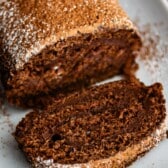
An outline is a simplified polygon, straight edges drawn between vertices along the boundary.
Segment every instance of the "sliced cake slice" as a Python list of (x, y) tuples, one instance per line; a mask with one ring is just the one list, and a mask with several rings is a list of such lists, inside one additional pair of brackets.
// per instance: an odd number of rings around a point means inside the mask
[(34, 1), (34, 0), (10, 0), (0, 4), (0, 38), (1, 36), (0, 68), (2, 72), (2, 76), (7, 98), (10, 103), (19, 106), (37, 107), (43, 105), (42, 97), (55, 93), (56, 95), (70, 91), (76, 90), (120, 73), (126, 72), (128, 73), (135, 68), (135, 54), (141, 47), (141, 41), (137, 30), (126, 14), (120, 6), (117, 0), (73, 0), (69, 1), (43, 0)]
[(142, 84), (134, 83), (126, 81), (118, 81), (98, 86), (93, 87), (79, 93), (75, 93), (68, 97), (55, 102), (46, 110), (42, 112), (36, 111), (30, 113), (18, 124), (14, 135), (18, 143), (20, 148), (24, 153), (28, 160), (34, 167), (73, 168), (106, 168), (104, 167), (122, 168), (130, 164), (138, 157), (148, 151), (166, 136), (165, 123), (165, 101), (162, 94), (162, 88), (161, 84), (157, 83), (151, 86), (147, 87)]

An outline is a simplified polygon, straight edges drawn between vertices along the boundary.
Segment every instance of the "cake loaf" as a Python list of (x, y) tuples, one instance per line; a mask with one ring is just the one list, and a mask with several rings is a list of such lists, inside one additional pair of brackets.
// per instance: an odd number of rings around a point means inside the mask
[(57, 95), (84, 87), (112, 76), (119, 73), (128, 72), (135, 68), (135, 52), (139, 50), (141, 46), (141, 41), (136, 29), (116, 0), (108, 0), (104, 1), (100, 0), (73, 0), (69, 1), (43, 0), (26, 0), (22, 1), (18, 0), (10, 0), (0, 4), (0, 28), (2, 44), (2, 51), (0, 54), (0, 65), (3, 76), (3, 81), (8, 101), (14, 105), (34, 107), (43, 102), (35, 103), (41, 98), (54, 92)]
[(165, 137), (166, 133), (165, 126), (165, 101), (162, 94), (162, 88), (161, 84), (157, 83), (151, 86), (147, 87), (142, 84), (140, 84), (124, 81), (115, 82), (93, 87), (81, 92), (75, 93), (67, 97), (55, 102), (42, 112), (34, 111), (30, 113), (18, 124), (14, 135), (21, 149), (27, 158), (34, 167), (49, 168), (105, 168), (122, 168), (132, 163), (138, 157), (142, 155), (156, 145), (161, 140)]

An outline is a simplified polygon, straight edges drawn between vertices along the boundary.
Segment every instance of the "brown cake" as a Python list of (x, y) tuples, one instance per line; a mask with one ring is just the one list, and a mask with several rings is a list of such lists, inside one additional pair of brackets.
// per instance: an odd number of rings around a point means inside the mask
[(54, 92), (57, 96), (60, 93), (69, 92), (76, 90), (120, 73), (126, 72), (128, 73), (135, 68), (135, 52), (139, 50), (141, 46), (141, 42), (138, 33), (132, 23), (123, 10), (119, 5), (117, 0), (73, 0), (69, 1), (43, 0), (23, 0), (10, 0), (0, 5), (0, 29), (2, 41), (0, 57), (0, 65), (3, 76), (3, 81), (8, 101), (13, 104), (20, 106), (32, 106), (43, 105), (42, 98), (46, 99), (46, 95), (50, 95)]
[(66, 168), (70, 167), (77, 168), (121, 168), (125, 167), (134, 161), (137, 157), (142, 155), (156, 145), (161, 140), (165, 137), (166, 133), (165, 126), (165, 101), (162, 94), (162, 88), (161, 84), (157, 83), (151, 86), (147, 87), (142, 84), (138, 84), (125, 81), (118, 81), (100, 86), (96, 86), (83, 91), (79, 93), (75, 93), (70, 96), (57, 101), (48, 107), (48, 109), (42, 112), (36, 111), (29, 113), (18, 125), (14, 134), (19, 146), (27, 158), (34, 167), (55, 168)]

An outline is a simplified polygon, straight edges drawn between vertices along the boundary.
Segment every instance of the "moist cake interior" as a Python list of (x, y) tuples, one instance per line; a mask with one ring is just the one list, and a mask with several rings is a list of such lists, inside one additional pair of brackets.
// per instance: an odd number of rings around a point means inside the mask
[(17, 127), (15, 134), (16, 139), (20, 145), (20, 147), (25, 153), (29, 161), (34, 160), (39, 157), (45, 160), (52, 159), (57, 163), (65, 164), (86, 163), (91, 160), (98, 160), (108, 158), (114, 155), (120, 151), (123, 151), (132, 145), (140, 143), (145, 137), (149, 136), (158, 128), (165, 118), (165, 109), (164, 104), (165, 102), (161, 93), (162, 88), (160, 84), (156, 84), (150, 87), (140, 87), (132, 83), (126, 83), (122, 81), (99, 87), (99, 89), (93, 88), (87, 91), (85, 91), (81, 94), (77, 93), (61, 100), (57, 101), (45, 111), (41, 113), (36, 111), (29, 114), (21, 121)]
[(134, 69), (136, 64), (134, 62), (135, 55), (132, 52), (138, 50), (140, 43), (139, 38), (133, 30), (120, 30), (102, 29), (99, 33), (91, 34), (80, 34), (78, 31), (78, 35), (74, 37), (70, 37), (66, 40), (62, 40), (51, 46), (49, 46), (45, 49), (39, 54), (30, 59), (29, 62), (24, 65), (23, 69), (17, 71), (13, 71), (10, 75), (13, 77), (8, 79), (6, 87), (7, 92), (7, 96), (10, 103), (20, 105), (20, 101), (24, 104), (29, 104), (31, 107), (31, 102), (38, 101), (37, 99), (42, 99), (43, 95), (55, 93), (55, 95), (61, 93), (71, 91), (77, 88), (76, 90), (107, 78), (119, 73), (123, 72), (124, 67), (129, 68), (125, 71), (129, 72)]

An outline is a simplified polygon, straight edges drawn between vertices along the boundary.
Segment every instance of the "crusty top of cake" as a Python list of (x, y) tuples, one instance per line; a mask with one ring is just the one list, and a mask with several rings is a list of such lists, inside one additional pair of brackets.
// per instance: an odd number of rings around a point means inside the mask
[(28, 61), (32, 56), (37, 54), (48, 45), (55, 43), (59, 40), (63, 40), (70, 36), (75, 36), (81, 33), (94, 33), (106, 27), (117, 29), (134, 29), (133, 25), (129, 19), (126, 14), (119, 5), (117, 0), (70, 0), (72, 1), (42, 0), (9, 0), (0, 4), (0, 29), (3, 47), (3, 57), (5, 57), (12, 62), (14, 69), (19, 69), (23, 67), (24, 63)]

